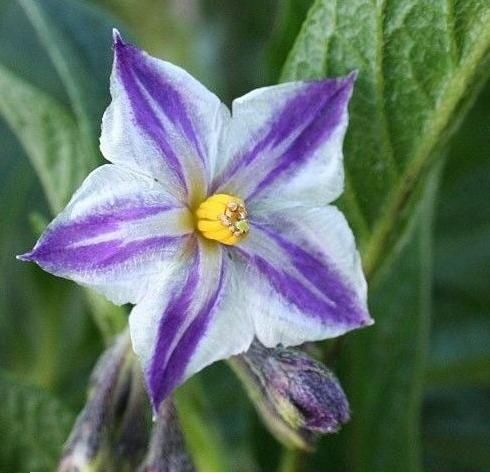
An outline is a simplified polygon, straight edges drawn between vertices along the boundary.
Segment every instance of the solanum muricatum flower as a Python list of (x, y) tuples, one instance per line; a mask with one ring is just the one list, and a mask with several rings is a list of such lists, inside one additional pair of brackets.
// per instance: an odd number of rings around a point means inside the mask
[(47, 271), (96, 290), (117, 304), (134, 303), (129, 322), (133, 348), (141, 359), (151, 400), (155, 410), (175, 387), (210, 363), (247, 350), (255, 336), (267, 347), (292, 345), (329, 338), (372, 323), (367, 309), (366, 284), (352, 232), (340, 210), (330, 204), (343, 192), (342, 144), (348, 121), (348, 106), (355, 76), (306, 82), (287, 83), (255, 90), (233, 102), (231, 114), (215, 95), (179, 67), (157, 59), (124, 42), (116, 31), (114, 35), (114, 63), (111, 78), (112, 101), (102, 122), (101, 151), (109, 163), (92, 172), (62, 212), (52, 221), (31, 252), (19, 258), (35, 262)]

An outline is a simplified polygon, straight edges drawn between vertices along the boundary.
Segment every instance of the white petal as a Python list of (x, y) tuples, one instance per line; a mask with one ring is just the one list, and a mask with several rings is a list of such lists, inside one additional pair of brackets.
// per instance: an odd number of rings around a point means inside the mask
[(343, 78), (309, 82), (296, 82), (258, 89), (234, 101), (232, 111), (232, 120), (226, 136), (223, 154), (230, 160), (223, 163), (213, 186), (218, 191), (237, 195), (249, 202), (253, 200), (273, 200), (279, 204), (292, 202), (314, 205), (330, 203), (338, 197), (343, 189), (343, 165), (342, 144), (348, 121), (347, 107), (352, 91), (354, 75)]
[(247, 301), (247, 307), (254, 320), (256, 335), (266, 346), (274, 346), (278, 344), (291, 345), (334, 337), (356, 328), (371, 324), (367, 306), (366, 284), (352, 233), (343, 216), (334, 206), (320, 208), (297, 207), (272, 213), (254, 214), (249, 235), (237, 246), (243, 279), (240, 289), (241, 293), (239, 297)]
[(202, 199), (206, 192), (209, 180), (213, 170), (222, 129), (229, 119), (229, 112), (219, 99), (195, 79), (182, 69), (169, 63), (155, 58), (126, 43), (116, 33), (114, 46), (115, 54), (111, 82), (112, 101), (103, 118), (101, 141), (101, 151), (110, 162), (123, 164), (160, 180), (182, 201), (191, 202)]
[(70, 279), (96, 290), (117, 304), (138, 302), (146, 292), (151, 279), (165, 272), (168, 261), (180, 253), (188, 236), (193, 230), (192, 218), (189, 212), (155, 180), (116, 165), (104, 165), (90, 174), (65, 208), (47, 228), (31, 252), (19, 258), (38, 263), (43, 269), (56, 275)]
[(222, 249), (220, 245), (205, 240), (197, 240), (195, 250), (186, 254), (184, 258), (172, 263), (165, 278), (158, 281), (158, 285), (133, 310), (130, 317), (130, 329), (135, 352), (140, 356), (145, 374), (146, 382), (154, 408), (158, 409), (159, 404), (179, 385), (192, 375), (213, 362), (247, 350), (253, 338), (253, 326), (250, 320), (242, 313), (240, 304), (233, 304), (229, 297), (232, 286), (236, 283), (228, 260), (223, 259)]

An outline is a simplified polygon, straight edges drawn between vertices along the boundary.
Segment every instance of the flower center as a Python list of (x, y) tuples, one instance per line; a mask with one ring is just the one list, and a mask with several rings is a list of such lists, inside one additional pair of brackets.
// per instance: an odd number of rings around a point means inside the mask
[(249, 224), (247, 218), (247, 212), (243, 200), (235, 196), (224, 194), (215, 194), (206, 199), (196, 210), (197, 223), (197, 227), (204, 237), (228, 245), (233, 245), (239, 242), (249, 231)]

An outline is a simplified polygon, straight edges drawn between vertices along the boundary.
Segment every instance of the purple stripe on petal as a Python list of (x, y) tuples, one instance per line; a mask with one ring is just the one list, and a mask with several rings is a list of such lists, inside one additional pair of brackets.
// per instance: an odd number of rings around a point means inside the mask
[(288, 273), (275, 267), (264, 258), (257, 255), (253, 255), (241, 250), (239, 251), (246, 256), (249, 262), (259, 269), (259, 270), (282, 296), (288, 301), (310, 315), (321, 318), (325, 312), (330, 312), (336, 308), (333, 305), (315, 293), (301, 282), (301, 281)]
[(92, 214), (77, 220), (59, 226), (47, 231), (42, 242), (42, 246), (48, 246), (58, 248), (63, 248), (84, 240), (104, 235), (118, 230), (122, 225), (175, 209), (175, 207), (169, 205), (163, 204), (150, 205), (146, 204), (140, 207), (129, 207), (135, 203), (130, 201), (126, 203), (118, 200), (117, 205), (113, 204), (104, 213), (99, 210), (97, 214)]
[(350, 88), (345, 86), (341, 88), (320, 108), (316, 112), (312, 117), (309, 125), (296, 139), (281, 157), (278, 163), (257, 185), (248, 197), (251, 198), (262, 191), (287, 172), (294, 172), (294, 169), (306, 162), (314, 153), (332, 134), (342, 120), (342, 116), (345, 112), (345, 106), (351, 93)]
[(117, 41), (115, 45), (118, 59), (117, 68), (134, 111), (134, 114), (139, 125), (150, 137), (159, 148), (166, 159), (170, 168), (175, 172), (185, 187), (185, 171), (177, 153), (173, 146), (172, 139), (175, 135), (175, 130), (168, 130), (144, 95), (150, 96), (159, 107), (159, 112), (165, 115), (168, 119), (185, 138), (203, 164), (205, 164), (205, 154), (194, 125), (190, 117), (186, 104), (182, 95), (172, 84), (172, 77), (164, 77), (164, 71), (149, 63), (149, 59), (138, 49), (130, 45)]
[(359, 323), (366, 319), (366, 313), (361, 309), (356, 297), (355, 293), (344, 281), (341, 275), (329, 264), (327, 256), (319, 250), (315, 250), (311, 248), (305, 249), (308, 245), (301, 246), (292, 242), (279, 233), (275, 232), (260, 225), (255, 226), (259, 228), (278, 244), (288, 256), (291, 262), (298, 272), (308, 281), (335, 303), (340, 312), (345, 314), (346, 319), (350, 319), (352, 322)]
[(166, 160), (166, 163), (179, 179), (182, 185), (187, 189), (183, 167), (176, 154), (168, 141), (169, 136), (152, 107), (148, 102), (143, 93), (142, 88), (133, 70), (133, 60), (141, 61), (141, 58), (135, 58), (136, 54), (131, 46), (120, 43), (116, 43), (116, 49), (118, 61), (117, 68), (120, 78), (126, 90), (127, 95), (132, 107), (135, 118), (140, 129), (149, 136), (162, 153), (162, 158)]
[(114, 266), (121, 264), (142, 255), (162, 251), (168, 251), (176, 247), (182, 240), (182, 236), (161, 236), (140, 239), (127, 242), (117, 239), (91, 244), (76, 246), (56, 246), (50, 242), (44, 243), (30, 253), (21, 258), (36, 262), (45, 269), (55, 274), (71, 271), (102, 271)]
[(223, 276), (224, 272), (222, 267), (215, 291), (197, 312), (174, 346), (173, 343), (178, 332), (184, 323), (189, 320), (190, 316), (192, 298), (195, 294), (199, 283), (199, 269), (200, 261), (198, 256), (196, 256), (187, 279), (180, 293), (171, 301), (162, 318), (158, 332), (158, 341), (148, 375), (148, 382), (153, 404), (155, 408), (166, 398), (177, 384), (182, 380), (187, 366), (201, 339), (205, 333), (211, 318), (212, 313), (220, 294), (223, 282)]
[[(288, 101), (264, 127), (265, 136), (248, 150), (243, 150), (240, 155), (234, 157), (233, 164), (220, 176), (215, 184), (214, 189), (218, 188), (244, 169), (252, 165), (258, 160), (266, 160), (273, 159), (278, 161), (262, 180), (258, 184), (253, 192), (259, 192), (281, 174), (304, 163), (314, 152), (331, 134), (339, 124), (352, 90), (354, 76), (350, 75), (347, 79), (335, 80), (316, 81), (305, 84), (303, 89)], [(286, 150), (282, 152), (280, 156), (266, 156), (272, 152), (273, 148), (296, 136)]]
[[(205, 156), (200, 142), (194, 126), (187, 111), (185, 103), (182, 96), (171, 84), (172, 79), (169, 77), (164, 77), (162, 71), (157, 71), (146, 62), (136, 57), (134, 60), (135, 69), (139, 81), (145, 89), (154, 99), (157, 103), (161, 104), (162, 111), (172, 123), (178, 125), (180, 129), (195, 149), (196, 153), (204, 164)], [(142, 54), (135, 49), (132, 49), (134, 56)]]
[(163, 399), (162, 392), (162, 387), (166, 381), (165, 381), (168, 359), (171, 354), (172, 344), (178, 332), (188, 315), (192, 301), (195, 296), (196, 291), (199, 280), (199, 272), (200, 260), (198, 250), (194, 259), (188, 271), (187, 278), (180, 289), (179, 285), (173, 289), (176, 293), (167, 306), (159, 324), (157, 341), (153, 357), (148, 372), (148, 383), (154, 405), (158, 406), (159, 402)]
[(246, 259), (262, 273), (276, 290), (284, 299), (293, 304), (304, 313), (316, 318), (327, 324), (338, 324), (357, 327), (366, 323), (366, 314), (358, 302), (355, 293), (346, 284), (338, 273), (326, 264), (324, 255), (310, 253), (299, 246), (290, 242), (283, 237), (254, 224), (255, 228), (263, 231), (280, 246), (285, 256), (296, 270), (305, 280), (291, 274), (285, 270), (276, 267), (264, 257), (239, 249)]

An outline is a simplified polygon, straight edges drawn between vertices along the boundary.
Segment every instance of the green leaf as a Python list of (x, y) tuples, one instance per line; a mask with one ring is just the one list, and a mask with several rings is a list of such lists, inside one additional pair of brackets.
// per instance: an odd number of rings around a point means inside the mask
[[(34, 0), (18, 0), (21, 6), (32, 25), (46, 53), (51, 60), (64, 86), (79, 127), (81, 137), (91, 148), (91, 155), (86, 157), (94, 160), (91, 165), (96, 165), (97, 147), (96, 137), (99, 133), (101, 114), (107, 101), (107, 82), (112, 56), (109, 46), (111, 42), (111, 30), (116, 25), (114, 19), (105, 15), (101, 10), (91, 7), (83, 2), (74, 1), (67, 4), (54, 0), (45, 0), (41, 3)], [(106, 46), (106, 54), (100, 54), (100, 45)]]
[(387, 247), (397, 241), (403, 228), (402, 224), (418, 185), (437, 155), (436, 151), (444, 144), (451, 126), (461, 119), (461, 108), (488, 74), (488, 64), (484, 62), (490, 51), (490, 4), (485, 0), (387, 0), (374, 2), (370, 0), (317, 0), (310, 11), (283, 71), (282, 80), (314, 78), (344, 74), (357, 69), (359, 74), (351, 107), (351, 120), (345, 148), (347, 172), (347, 188), (342, 202), (362, 244), (365, 268), (370, 275), (387, 255)]
[(49, 203), (54, 212), (60, 211), (69, 199), (73, 191), (88, 173), (92, 165), (89, 152), (80, 136), (78, 128), (74, 117), (67, 108), (0, 65), (0, 87), (5, 93), (0, 94), (0, 111), (22, 144), (32, 163), (40, 179)]
[(7, 0), (1, 5), (0, 28), (0, 83), (2, 90), (0, 101), (0, 113), (9, 124), (23, 146), (41, 180), (53, 212), (58, 212), (91, 169), (99, 163), (98, 138), (102, 113), (109, 100), (107, 86), (112, 58), (111, 47), (111, 29), (118, 23), (99, 10), (80, 1), (64, 2), (49, 0), (39, 2), (32, 0)]
[(18, 382), (4, 373), (0, 371), (0, 397), (2, 401), (0, 405), (0, 436), (2, 443), (0, 450), (0, 463), (5, 471), (53, 471), (64, 443), (75, 417), (73, 413), (68, 410), (57, 400), (41, 389), (36, 387)]

